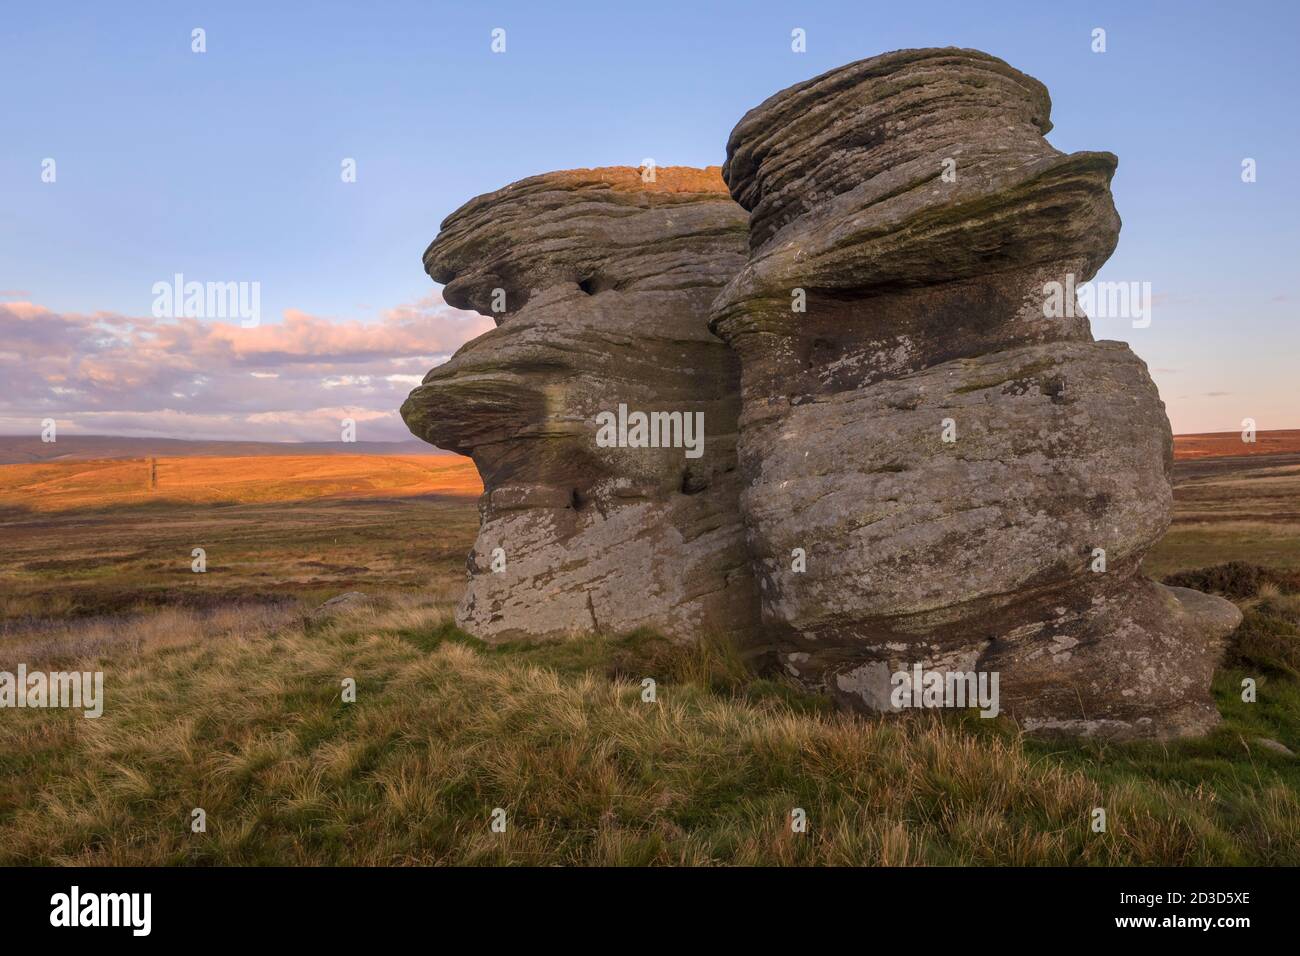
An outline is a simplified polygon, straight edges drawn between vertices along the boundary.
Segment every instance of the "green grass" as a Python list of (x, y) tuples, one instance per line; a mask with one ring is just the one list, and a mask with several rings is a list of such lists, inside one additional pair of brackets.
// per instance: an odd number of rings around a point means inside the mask
[[(230, 616), (185, 612), (142, 642), (111, 648), (89, 663), (106, 671), (108, 706), (99, 721), (60, 711), (9, 711), (0, 725), (0, 863), (177, 864), (649, 864), (1300, 864), (1300, 780), (1296, 762), (1250, 744), (1259, 735), (1299, 744), (1300, 684), (1284, 674), (1259, 675), (1259, 704), (1240, 703), (1240, 672), (1224, 670), (1215, 685), (1226, 724), (1206, 740), (1166, 745), (1049, 744), (1024, 738), (1007, 722), (929, 715), (869, 720), (835, 713), (825, 701), (750, 672), (733, 650), (715, 640), (684, 649), (647, 633), (553, 645), (487, 647), (450, 624), (445, 605), (397, 594), (323, 622), (284, 608)], [(807, 812), (809, 832), (792, 834), (788, 819), (796, 806)], [(1107, 808), (1108, 832), (1092, 833), (1089, 815), (1098, 806)], [(497, 806), (507, 811), (507, 832), (492, 833), (489, 816)], [(191, 810), (207, 811), (207, 832), (190, 832)], [(357, 681), (357, 702), (340, 699), (345, 676)], [(642, 700), (644, 677), (656, 679), (657, 701)]]
[[(1236, 568), (1201, 571), (1187, 582), (1230, 593), (1246, 614), (1213, 687), (1225, 723), (1205, 739), (1167, 744), (1040, 741), (1025, 737), (1010, 722), (961, 715), (849, 716), (780, 677), (755, 673), (733, 646), (709, 637), (683, 648), (647, 631), (551, 644), (488, 646), (455, 628), (450, 613), (477, 518), (471, 501), (177, 509), (143, 524), (133, 513), (66, 516), (8, 526), (0, 540), (0, 667), (104, 670), (107, 704), (98, 721), (60, 710), (7, 710), (0, 714), (0, 864), (961, 864), (1100, 865), (1300, 864), (1300, 761), (1260, 746), (1262, 737), (1300, 751), (1300, 603), (1288, 574)], [(149, 564), (206, 541), (215, 571), (174, 581)], [(307, 613), (323, 598), (355, 587), (375, 600), (325, 620)], [(793, 809), (807, 812), (808, 833), (790, 831)], [(1244, 677), (1257, 681), (1258, 702), (1240, 700)], [(191, 832), (191, 811), (206, 810), (207, 832)], [(1089, 827), (1095, 807), (1107, 809), (1107, 832)], [(494, 807), (508, 812), (504, 834), (489, 827)], [(341, 700), (344, 677), (357, 683), (356, 703)], [(656, 681), (656, 701), (643, 701), (643, 679)]]
[[(1233, 561), (1247, 562), (1279, 569), (1300, 570), (1300, 521), (1296, 521), (1300, 496), (1300, 465), (1268, 464), (1264, 455), (1246, 467), (1237, 459), (1216, 459), (1175, 463), (1173, 524), (1165, 538), (1145, 556), (1144, 567), (1149, 575), (1158, 579), (1175, 572)], [(1271, 460), (1286, 462), (1286, 457)]]
[(1176, 521), (1164, 539), (1144, 558), (1143, 567), (1147, 575), (1158, 579), (1172, 573), (1222, 562), (1235, 561), (1251, 562), (1267, 566), (1300, 570), (1300, 522), (1277, 524), (1254, 522), (1212, 524), (1182, 523)]

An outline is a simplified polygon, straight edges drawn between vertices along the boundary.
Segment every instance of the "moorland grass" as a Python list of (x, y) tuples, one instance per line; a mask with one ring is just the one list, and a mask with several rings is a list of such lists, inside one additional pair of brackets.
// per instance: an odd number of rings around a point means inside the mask
[[(478, 518), (473, 500), (425, 499), (222, 506), (188, 504), (0, 516), (0, 667), (104, 670), (106, 710), (96, 721), (60, 709), (0, 711), (0, 863), (151, 864), (1293, 864), (1300, 863), (1300, 761), (1260, 744), (1266, 738), (1300, 751), (1300, 599), (1294, 592), (1298, 535), (1293, 521), (1177, 523), (1149, 561), (1148, 573), (1192, 572), (1177, 582), (1229, 594), (1246, 614), (1213, 686), (1225, 723), (1205, 739), (1167, 744), (1046, 742), (1024, 737), (1008, 720), (933, 714), (871, 719), (847, 716), (778, 676), (755, 672), (733, 646), (709, 637), (685, 649), (646, 631), (551, 644), (489, 646), (457, 630), (450, 615)], [(1263, 498), (1239, 499), (1240, 482), (1203, 486), (1196, 506), (1261, 511)], [(306, 613), (328, 596), (362, 589), (376, 599), (327, 620)], [(200, 544), (209, 552), (209, 573), (190, 572), (190, 549)], [(1204, 566), (1233, 558), (1282, 570)], [(489, 817), (498, 806), (507, 812), (506, 833), (493, 833)], [(808, 833), (790, 832), (794, 808), (807, 811)], [(1091, 832), (1095, 807), (1107, 810), (1107, 832)], [(1257, 702), (1240, 700), (1245, 677), (1257, 681)], [(207, 832), (191, 832), (193, 809), (206, 810)], [(342, 680), (357, 681), (356, 703), (342, 701)], [(656, 680), (656, 702), (642, 701), (645, 677)]]
[[(107, 707), (98, 721), (61, 711), (9, 711), (0, 725), (0, 863), (79, 864), (1166, 864), (1300, 864), (1300, 764), (1252, 743), (1262, 735), (1297, 745), (1300, 684), (1280, 670), (1259, 677), (1259, 704), (1240, 702), (1238, 669), (1220, 672), (1215, 688), (1226, 724), (1205, 740), (1163, 745), (1048, 743), (1026, 739), (1008, 721), (931, 715), (872, 719), (844, 715), (779, 679), (757, 675), (721, 640), (681, 649), (647, 632), (548, 645), (488, 647), (455, 628), (445, 603), (399, 594), (323, 621), (283, 608), (221, 612), (175, 611), (150, 629), (90, 646), (80, 665), (106, 672)], [(808, 833), (791, 833), (793, 809), (806, 810)], [(1096, 806), (1108, 811), (1105, 834), (1089, 827)], [(193, 809), (206, 811), (207, 832), (191, 832)], [(656, 702), (643, 701), (642, 677), (656, 679)], [(505, 834), (489, 827), (496, 807), (508, 814)], [(356, 703), (342, 701), (342, 680), (356, 680)]]

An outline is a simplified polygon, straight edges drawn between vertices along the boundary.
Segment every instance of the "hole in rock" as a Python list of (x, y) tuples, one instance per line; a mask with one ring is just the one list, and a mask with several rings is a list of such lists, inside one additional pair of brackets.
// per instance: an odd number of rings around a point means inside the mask
[(805, 364), (806, 369), (823, 366), (839, 358), (841, 351), (839, 344), (828, 338), (819, 336), (813, 338), (808, 349)]
[(1065, 382), (1059, 378), (1050, 378), (1044, 380), (1040, 386), (1042, 394), (1047, 395), (1054, 404), (1061, 404), (1066, 401), (1065, 390)]
[(588, 295), (594, 295), (598, 290), (597, 280), (593, 277), (589, 277), (578, 282), (578, 285), (582, 292)]
[(683, 473), (680, 489), (682, 494), (687, 495), (691, 495), (699, 493), (705, 490), (709, 487), (710, 481), (708, 477), (696, 475), (688, 470)]
[(587, 500), (578, 489), (574, 488), (571, 492), (570, 499), (570, 507), (575, 511), (580, 510), (586, 505)]

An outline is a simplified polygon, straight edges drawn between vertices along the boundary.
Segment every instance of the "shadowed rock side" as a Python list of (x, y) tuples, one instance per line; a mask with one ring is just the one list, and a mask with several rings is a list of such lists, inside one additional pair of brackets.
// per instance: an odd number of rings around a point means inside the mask
[[(1144, 364), (1119, 342), (1093, 342), (1087, 317), (1045, 318), (1046, 284), (1089, 280), (1116, 245), (1120, 224), (1108, 189), (1117, 159), (1108, 153), (1061, 154), (1045, 141), (1051, 103), (1043, 85), (991, 56), (966, 49), (900, 51), (845, 66), (778, 94), (747, 114), (731, 135), (723, 173), (732, 194), (750, 213), (749, 260), (715, 301), (711, 326), (742, 358), (741, 504), (767, 632), (789, 672), (856, 708), (890, 709), (891, 674), (919, 664), (927, 669), (999, 672), (1001, 707), (1032, 731), (1119, 736), (1177, 736), (1203, 732), (1219, 720), (1208, 691), (1220, 641), (1241, 617), (1228, 601), (1150, 583), (1138, 574), (1141, 558), (1169, 525), (1172, 440), (1164, 408)], [(792, 551), (807, 550), (807, 572), (792, 571)], [(1091, 571), (1095, 548), (1106, 549), (1106, 572)]]
[[(748, 635), (757, 627), (757, 604), (739, 516), (735, 447), (739, 394), (737, 357), (707, 329), (709, 304), (745, 261), (747, 215), (728, 197), (717, 167), (712, 169), (659, 168), (650, 184), (632, 168), (575, 170), (532, 177), (471, 201), (450, 216), (423, 261), (451, 305), (493, 315), (499, 326), (464, 346), (449, 362), (432, 370), (401, 408), (412, 432), (432, 443), (473, 457), (484, 483), (480, 532), (469, 561), (470, 581), (456, 618), (465, 630), (490, 641), (545, 639), (598, 630), (623, 631), (646, 625), (679, 640), (694, 640), (706, 629)], [(601, 447), (597, 441), (601, 413), (618, 413), (620, 403), (631, 412), (677, 412), (666, 437), (678, 447)], [(701, 416), (704, 424), (700, 454), (682, 445), (698, 436), (681, 429)]]

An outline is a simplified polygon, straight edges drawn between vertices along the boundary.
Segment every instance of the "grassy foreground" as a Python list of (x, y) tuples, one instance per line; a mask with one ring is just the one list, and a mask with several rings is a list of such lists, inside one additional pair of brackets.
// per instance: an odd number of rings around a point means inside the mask
[[(1293, 465), (1271, 461), (1246, 471), (1201, 464), (1178, 488), (1174, 528), (1147, 560), (1148, 573), (1224, 594), (1241, 604), (1246, 616), (1214, 685), (1225, 724), (1207, 739), (1166, 746), (1047, 743), (1024, 739), (1008, 721), (921, 714), (873, 720), (844, 716), (780, 679), (751, 673), (733, 650), (713, 643), (682, 651), (644, 633), (540, 647), (489, 647), (459, 632), (449, 621), (478, 519), (473, 499), (455, 495), (224, 503), (156, 500), (127, 507), (0, 508), (0, 669), (103, 670), (107, 701), (101, 719), (59, 710), (0, 710), (0, 864), (1250, 864), (1300, 864), (1300, 762), (1261, 740), (1300, 750), (1300, 529), (1294, 518), (1300, 485)], [(309, 614), (323, 599), (352, 589), (376, 598), (325, 620)], [(1258, 702), (1240, 701), (1245, 676), (1258, 681)], [(190, 570), (194, 546), (207, 550), (207, 573)], [(794, 809), (806, 811), (807, 833), (791, 832)], [(641, 700), (646, 677), (657, 681), (657, 701)], [(344, 679), (356, 680), (356, 703), (343, 702)], [(206, 832), (190, 829), (196, 807), (206, 812)], [(1091, 830), (1097, 807), (1106, 810), (1106, 832)], [(507, 814), (504, 833), (490, 826), (497, 807)], [(1249, 563), (1205, 572), (1232, 557)]]
[[(1251, 743), (1259, 734), (1297, 742), (1300, 684), (1282, 670), (1260, 676), (1260, 704), (1241, 704), (1236, 692), (1242, 670), (1224, 670), (1216, 686), (1227, 724), (1207, 740), (1171, 746), (1051, 745), (1026, 741), (1004, 722), (932, 716), (870, 721), (834, 714), (819, 700), (750, 673), (725, 647), (677, 650), (646, 634), (544, 647), (488, 648), (454, 629), (444, 605), (399, 597), (320, 621), (286, 608), (169, 609), (142, 617), (85, 665), (105, 669), (109, 702), (100, 720), (57, 710), (8, 711), (0, 725), (0, 863), (159, 864), (1192, 864), (1300, 864), (1300, 762)], [(1095, 834), (1089, 825), (1094, 807), (1106, 808), (1107, 831)], [(791, 833), (792, 809), (806, 810), (808, 832)], [(641, 700), (645, 675), (658, 680), (656, 703)], [(193, 809), (206, 811), (207, 831), (191, 832)], [(356, 680), (357, 702), (342, 702), (345, 677)], [(506, 810), (505, 833), (490, 829), (493, 809)], [(1265, 595), (1293, 617), (1296, 602)]]

